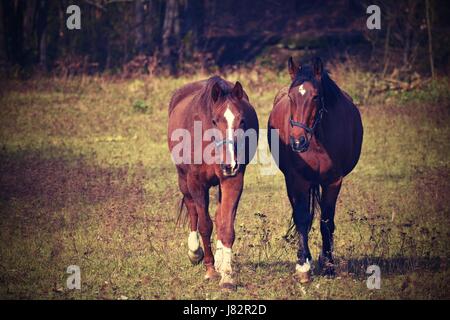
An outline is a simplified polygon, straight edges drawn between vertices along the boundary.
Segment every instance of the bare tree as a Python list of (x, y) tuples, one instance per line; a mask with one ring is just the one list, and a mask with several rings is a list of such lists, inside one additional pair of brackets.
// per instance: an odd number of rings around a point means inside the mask
[(430, 11), (430, 0), (426, 0), (426, 17), (427, 25), (428, 39), (429, 55), (431, 74), (433, 79), (435, 78), (434, 63), (433, 55), (432, 36), (431, 26)]
[(167, 0), (165, 9), (164, 20), (162, 35), (162, 55), (165, 63), (169, 64), (170, 72), (175, 75), (177, 71), (178, 57), (178, 52), (180, 40), (180, 30), (179, 7), (179, 0)]
[(144, 18), (144, 1), (142, 0), (136, 0), (135, 3), (135, 7), (136, 35), (136, 47), (138, 54), (142, 54), (144, 51), (144, 35), (145, 31)]
[(47, 21), (48, 17), (49, 1), (47, 0), (38, 0), (36, 4), (35, 15), (34, 19), (35, 23), (34, 27), (36, 31), (39, 51), (39, 66), (44, 72), (47, 68), (47, 25), (48, 25)]
[(24, 65), (25, 61), (24, 48), (24, 37), (23, 28), (24, 14), (27, 2), (24, 0), (1, 0), (2, 7), (4, 28), (3, 29), (5, 33), (4, 38), (7, 59), (14, 64)]

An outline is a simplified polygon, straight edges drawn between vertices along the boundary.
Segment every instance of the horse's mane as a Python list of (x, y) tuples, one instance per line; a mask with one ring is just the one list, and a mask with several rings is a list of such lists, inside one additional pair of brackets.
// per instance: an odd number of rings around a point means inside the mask
[(279, 101), (284, 97), (288, 95), (289, 91), (289, 87), (283, 87), (277, 94), (274, 100), (273, 106), (274, 105), (278, 104)]
[(169, 105), (169, 115), (178, 103), (187, 96), (193, 93), (196, 93), (194, 99), (193, 97), (192, 105), (201, 109), (200, 111), (204, 114), (210, 114), (210, 112), (214, 103), (211, 93), (213, 87), (217, 82), (222, 89), (222, 92), (226, 95), (230, 93), (231, 89), (229, 85), (225, 80), (218, 76), (213, 76), (209, 78), (210, 79), (195, 82), (184, 86), (181, 88), (175, 91), (174, 95), (173, 95)]
[[(332, 106), (336, 103), (337, 99), (343, 96), (343, 92), (331, 78), (328, 71), (324, 70), (321, 76), (321, 80), (324, 92), (324, 102), (326, 106)], [(308, 65), (305, 65), (300, 68), (297, 74), (290, 87), (291, 88), (300, 84), (306, 81), (310, 81), (314, 79), (314, 75), (312, 67)]]
[(204, 81), (198, 81), (186, 85), (176, 90), (173, 95), (170, 101), (169, 106), (169, 116), (173, 110), (178, 103), (186, 97), (191, 94), (201, 89), (204, 85)]
[(197, 103), (196, 103), (201, 109), (202, 113), (206, 114), (210, 114), (212, 107), (214, 103), (211, 92), (214, 85), (219, 84), (221, 88), (224, 95), (228, 95), (231, 91), (229, 84), (225, 80), (218, 76), (213, 76), (206, 80), (205, 85), (198, 95), (195, 99)]

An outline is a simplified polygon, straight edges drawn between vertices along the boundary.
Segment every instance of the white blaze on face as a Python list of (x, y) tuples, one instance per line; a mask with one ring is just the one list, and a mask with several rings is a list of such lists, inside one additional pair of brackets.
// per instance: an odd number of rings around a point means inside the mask
[(303, 86), (303, 85), (302, 83), (299, 87), (299, 93), (303, 96), (306, 92), (306, 91)]
[[(234, 141), (233, 136), (233, 124), (235, 117), (235, 116), (230, 109), (229, 105), (227, 105), (227, 108), (225, 112), (224, 111), (224, 116), (227, 122), (227, 131), (226, 133), (227, 137), (226, 139), (230, 141)], [(232, 168), (234, 168), (236, 164), (235, 158), (234, 155), (234, 145), (230, 143), (226, 143), (230, 156), (231, 156), (231, 160), (230, 164)]]

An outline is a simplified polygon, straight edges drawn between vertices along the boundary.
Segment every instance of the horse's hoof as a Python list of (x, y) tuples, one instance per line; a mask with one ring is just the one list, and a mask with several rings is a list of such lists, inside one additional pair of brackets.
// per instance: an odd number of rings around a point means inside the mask
[(194, 252), (190, 250), (188, 251), (188, 255), (189, 259), (193, 265), (197, 265), (198, 264), (203, 260), (204, 254), (203, 249), (200, 247), (195, 251)]
[(310, 282), (312, 281), (311, 272), (312, 271), (302, 272), (297, 271), (295, 275), (297, 279), (298, 279), (301, 284), (305, 284)]
[(222, 276), (221, 280), (219, 284), (222, 290), (227, 291), (235, 291), (236, 289), (236, 285), (233, 279), (230, 274), (222, 274)]
[(320, 272), (324, 277), (329, 278), (334, 278), (336, 275), (334, 264), (332, 259), (327, 258), (321, 255), (320, 255), (318, 260), (319, 264), (319, 269), (322, 271)]
[(310, 282), (312, 279), (311, 275), (312, 263), (307, 259), (305, 263), (301, 264), (297, 263), (296, 265), (295, 272), (296, 277), (299, 281), (302, 284)]
[(322, 272), (323, 276), (327, 278), (332, 279), (336, 277), (336, 274), (334, 266), (327, 266)]
[(237, 287), (236, 289), (236, 284), (228, 282), (227, 282), (220, 284), (220, 286), (223, 291), (227, 291), (231, 292), (232, 291), (236, 291)]
[(216, 272), (214, 268), (207, 268), (206, 275), (205, 273), (204, 279), (209, 281), (212, 280), (218, 279), (220, 275), (218, 272)]

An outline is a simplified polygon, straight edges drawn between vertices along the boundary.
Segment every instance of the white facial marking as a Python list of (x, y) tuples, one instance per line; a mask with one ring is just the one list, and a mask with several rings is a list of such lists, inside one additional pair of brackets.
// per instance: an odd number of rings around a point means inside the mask
[(197, 231), (191, 231), (188, 238), (188, 246), (189, 250), (193, 252), (197, 251), (200, 245), (198, 233)]
[(303, 85), (302, 83), (299, 87), (299, 93), (303, 96), (306, 92), (306, 91), (303, 86)]
[[(227, 105), (227, 108), (225, 112), (224, 111), (224, 116), (227, 122), (227, 140), (233, 141), (233, 131), (232, 127), (235, 117), (235, 116), (230, 109), (229, 105)], [(228, 143), (227, 142), (228, 151), (232, 158), (230, 163), (233, 168), (234, 168), (236, 163), (234, 158), (234, 148), (232, 144)]]

